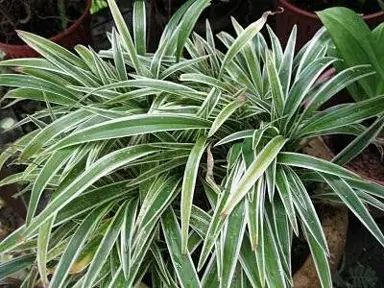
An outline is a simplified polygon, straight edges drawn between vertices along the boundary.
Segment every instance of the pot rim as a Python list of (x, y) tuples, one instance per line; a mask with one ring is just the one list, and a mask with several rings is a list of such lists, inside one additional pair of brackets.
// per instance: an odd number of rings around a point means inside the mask
[[(48, 39), (56, 43), (67, 35), (72, 33), (73, 32), (79, 27), (86, 17), (88, 17), (90, 13), (91, 3), (92, 5), (92, 0), (86, 0), (87, 2), (86, 6), (82, 14), (77, 20), (73, 22), (71, 26), (70, 26), (64, 30), (61, 31), (57, 34), (49, 38)], [(29, 48), (31, 47), (25, 44), (8, 44), (0, 41), (0, 45), (7, 48), (12, 49)]]
[[(284, 7), (284, 9), (287, 9), (298, 14), (304, 15), (305, 16), (314, 20), (319, 20), (319, 18), (315, 13), (307, 11), (296, 6), (287, 0), (279, 0), (279, 4), (282, 4)], [(371, 19), (384, 16), (384, 11), (378, 11), (380, 12), (370, 13), (372, 14), (363, 15), (363, 19), (366, 20), (371, 20)]]

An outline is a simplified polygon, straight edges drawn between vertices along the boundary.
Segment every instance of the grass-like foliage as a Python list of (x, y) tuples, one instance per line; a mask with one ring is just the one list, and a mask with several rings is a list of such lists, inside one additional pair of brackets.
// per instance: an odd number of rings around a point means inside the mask
[[(133, 36), (129, 31), (113, 0), (108, 0), (116, 27), (109, 35), (111, 50), (97, 52), (79, 45), (74, 54), (45, 39), (26, 32), (19, 32), (20, 37), (44, 57), (40, 59), (20, 59), (1, 61), (0, 66), (17, 67), (18, 73), (0, 75), (0, 85), (16, 87), (4, 96), (17, 102), (30, 99), (46, 103), (47, 109), (30, 116), (15, 126), (33, 122), (38, 128), (7, 148), (0, 157), (0, 167), (10, 158), (25, 167), (24, 171), (2, 181), (0, 185), (15, 182), (22, 183), (29, 200), (25, 225), (14, 232), (0, 244), (0, 253), (18, 252), (19, 257), (0, 265), (0, 279), (19, 269), (31, 269), (25, 283), (38, 282), (50, 287), (131, 287), (141, 282), (144, 276), (156, 287), (286, 287), (292, 284), (291, 261), (291, 243), (295, 234), (303, 233), (308, 242), (323, 287), (332, 287), (327, 244), (308, 184), (324, 183), (330, 187), (329, 192), (315, 196), (344, 203), (383, 245), (384, 237), (366, 208), (366, 203), (383, 209), (384, 187), (365, 181), (340, 165), (351, 160), (375, 139), (383, 124), (383, 119), (378, 117), (384, 109), (384, 96), (377, 96), (357, 103), (345, 104), (319, 112), (320, 106), (349, 84), (373, 73), (369, 66), (364, 65), (342, 70), (334, 77), (321, 83), (316, 80), (337, 58), (326, 56), (330, 41), (323, 29), (295, 57), (295, 28), (284, 51), (270, 28), (270, 47), (260, 32), (271, 12), (266, 12), (260, 20), (243, 29), (233, 18), (235, 37), (223, 32), (215, 37), (207, 21), (205, 37), (191, 33), (200, 14), (209, 4), (210, 0), (189, 0), (181, 7), (166, 26), (157, 50), (152, 54), (146, 51), (145, 1), (134, 1)], [(349, 146), (331, 162), (301, 153), (307, 139), (326, 134), (347, 134), (357, 136), (354, 145)], [(37, 208), (44, 192), (51, 200), (40, 213)], [(361, 123), (364, 119), (378, 118), (368, 130)], [(227, 48), (224, 53), (214, 47), (217, 39)]]

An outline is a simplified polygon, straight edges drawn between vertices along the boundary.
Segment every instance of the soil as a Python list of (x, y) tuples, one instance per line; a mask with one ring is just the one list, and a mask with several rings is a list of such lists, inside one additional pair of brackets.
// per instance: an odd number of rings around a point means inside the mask
[[(384, 182), (384, 163), (381, 155), (377, 147), (370, 145), (363, 152), (350, 162), (346, 166), (350, 169), (356, 171), (361, 175), (371, 178), (371, 179)], [(341, 136), (336, 137), (334, 136), (324, 137), (324, 140), (331, 150), (335, 155), (337, 154), (353, 140), (353, 138), (345, 136), (341, 137)]]
[(293, 0), (289, 1), (296, 5), (304, 10), (309, 11), (319, 11), (327, 8), (334, 7), (338, 6), (347, 7), (353, 10), (358, 13), (369, 14), (375, 13), (380, 11), (380, 8), (376, 0), (367, 0), (363, 1), (353, 0), (320, 0), (322, 1), (316, 0)]
[[(62, 20), (59, 15), (59, 1), (55, 0), (0, 0), (0, 42), (17, 45), (23, 43), (21, 39), (19, 39), (15, 31), (17, 29), (35, 33), (46, 38), (52, 37), (64, 30), (62, 26)], [(64, 0), (65, 4), (65, 14), (68, 21), (66, 27), (68, 27), (81, 16), (86, 6), (86, 0)], [(8, 17), (3, 16), (8, 14)]]

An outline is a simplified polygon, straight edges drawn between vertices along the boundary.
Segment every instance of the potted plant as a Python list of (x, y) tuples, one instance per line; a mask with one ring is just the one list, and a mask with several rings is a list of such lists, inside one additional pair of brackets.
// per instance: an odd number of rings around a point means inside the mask
[[(0, 65), (15, 67), (22, 73), (0, 75), (0, 85), (15, 87), (4, 97), (19, 100), (32, 99), (46, 103), (47, 109), (22, 122), (33, 121), (39, 128), (1, 154), (2, 164), (9, 158), (25, 167), (25, 171), (2, 180), (1, 185), (22, 181), (25, 195), (29, 195), (26, 223), (14, 232), (0, 244), (0, 252), (20, 255), (0, 265), (0, 278), (8, 277), (14, 272), (27, 268), (27, 281), (52, 287), (132, 286), (142, 281), (168, 287), (229, 287), (233, 285), (285, 287), (307, 282), (331, 288), (331, 276), (342, 253), (347, 221), (346, 206), (355, 214), (380, 243), (384, 245), (384, 237), (364, 205), (368, 203), (383, 209), (384, 187), (365, 180), (339, 165), (304, 153), (310, 138), (332, 133), (361, 134), (358, 123), (376, 117), (383, 111), (384, 102), (381, 96), (323, 111), (317, 109), (323, 102), (354, 81), (372, 74), (372, 70), (364, 65), (343, 70), (320, 86), (315, 83), (318, 76), (337, 59), (324, 55), (328, 43), (319, 34), (295, 57), (296, 27), (292, 32), (287, 48), (283, 51), (276, 35), (270, 47), (259, 32), (272, 12), (266, 12), (261, 19), (244, 29), (233, 19), (236, 38), (224, 32), (217, 36), (228, 48), (225, 54), (216, 49), (209, 24), (206, 37), (189, 37), (201, 11), (210, 0), (188, 0), (167, 24), (156, 52), (147, 54), (145, 21), (133, 21), (133, 38), (114, 1), (108, 0), (117, 29), (110, 34), (112, 49), (98, 53), (79, 45), (75, 54), (41, 37), (20, 31), (21, 38), (38, 51), (45, 58), (5, 60)], [(291, 260), (291, 244), (295, 234), (307, 240), (313, 258), (293, 278)], [(339, 215), (345, 221), (329, 221), (321, 209), (328, 206), (323, 200), (334, 202), (332, 219)], [(35, 211), (43, 194), (50, 196), (50, 201), (40, 213)], [(135, 18), (145, 13), (144, 1), (135, 1)], [(312, 104), (304, 107), (305, 99), (314, 94)], [(335, 228), (343, 237), (329, 238)], [(317, 271), (313, 278), (307, 278), (313, 271)], [(330, 229), (321, 226), (331, 222)], [(335, 238), (337, 243), (326, 244)]]
[(20, 0), (14, 1), (2, 1), (0, 7), (1, 22), (0, 27), (0, 50), (4, 50), (7, 58), (36, 57), (37, 53), (27, 45), (23, 45), (22, 41), (18, 37), (16, 31), (17, 29), (29, 31), (51, 39), (52, 41), (70, 49), (77, 44), (88, 44), (90, 40), (90, 20), (89, 11), (93, 0), (68, 0), (52, 1), (30, 0), (26, 1)]
[(288, 39), (290, 31), (294, 25), (298, 25), (298, 47), (302, 47), (322, 26), (320, 19), (315, 13), (315, 11), (319, 11), (328, 8), (338, 6), (342, 6), (350, 8), (359, 13), (363, 14), (363, 18), (370, 27), (375, 27), (384, 20), (384, 14), (376, 0), (350, 1), (339, 0), (335, 1), (328, 1), (324, 0), (318, 1), (294, 0), (278, 0), (276, 5), (284, 8), (285, 12), (276, 18), (276, 23), (277, 35), (284, 45)]

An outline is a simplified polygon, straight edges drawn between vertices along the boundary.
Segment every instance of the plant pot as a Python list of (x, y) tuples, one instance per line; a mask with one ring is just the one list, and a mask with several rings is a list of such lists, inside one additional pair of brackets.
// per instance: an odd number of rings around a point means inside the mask
[[(287, 43), (289, 36), (293, 26), (297, 25), (298, 29), (297, 34), (297, 40), (296, 49), (299, 49), (312, 38), (315, 33), (322, 27), (322, 23), (316, 14), (311, 12), (306, 11), (296, 6), (287, 0), (278, 0), (277, 5), (283, 7), (285, 12), (276, 16), (276, 28), (277, 34), (283, 45)], [(370, 27), (374, 27), (384, 21), (384, 12), (378, 12), (372, 14), (364, 15), (363, 18)]]
[[(81, 17), (74, 22), (65, 30), (54, 36), (48, 39), (68, 49), (72, 49), (75, 45), (80, 44), (88, 44), (90, 41), (90, 18), (90, 9), (92, 0), (86, 0), (87, 4), (85, 9)], [(33, 57), (37, 57), (40, 55), (27, 45), (13, 45), (0, 42), (0, 50), (3, 50), (7, 58), (18, 58)]]

